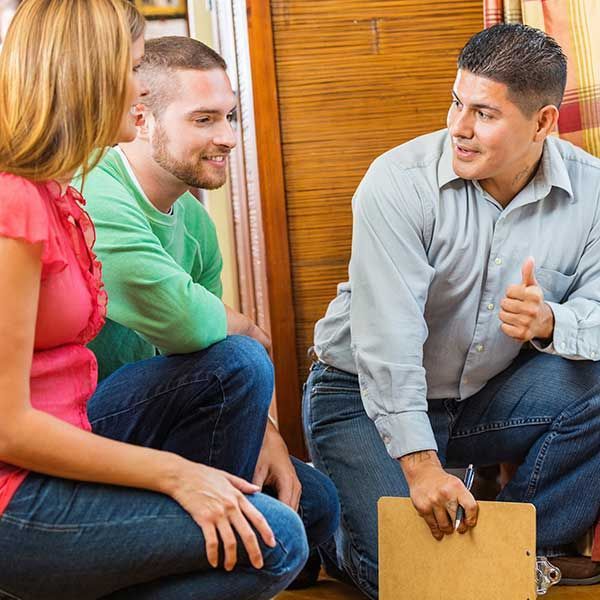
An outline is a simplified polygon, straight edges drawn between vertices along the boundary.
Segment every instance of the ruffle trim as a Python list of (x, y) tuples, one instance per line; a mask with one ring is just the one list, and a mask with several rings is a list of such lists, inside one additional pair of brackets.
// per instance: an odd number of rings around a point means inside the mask
[[(93, 300), (93, 309), (87, 325), (78, 335), (76, 342), (86, 344), (98, 334), (104, 325), (106, 317), (108, 298), (102, 279), (102, 265), (93, 251), (96, 238), (94, 225), (84, 207), (86, 203), (82, 195), (70, 185), (64, 194), (60, 195), (60, 186), (56, 181), (50, 181), (47, 185), (63, 219), (67, 224), (71, 233), (74, 248), (83, 276)], [(82, 238), (84, 242), (84, 248), (79, 244)], [(56, 194), (58, 186), (58, 195)]]

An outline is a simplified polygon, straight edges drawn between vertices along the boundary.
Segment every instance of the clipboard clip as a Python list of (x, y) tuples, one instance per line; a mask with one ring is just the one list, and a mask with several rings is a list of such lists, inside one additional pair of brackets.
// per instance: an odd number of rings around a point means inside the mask
[(538, 556), (536, 559), (536, 591), (537, 595), (545, 595), (550, 587), (557, 584), (561, 579), (561, 574), (560, 569), (551, 564), (546, 556)]

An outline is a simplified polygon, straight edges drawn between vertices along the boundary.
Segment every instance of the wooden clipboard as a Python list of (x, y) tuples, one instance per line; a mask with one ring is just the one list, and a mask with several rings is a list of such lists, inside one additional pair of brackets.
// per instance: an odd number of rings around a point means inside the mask
[(426, 523), (417, 513), (409, 498), (380, 498), (378, 505), (379, 551), (379, 600), (536, 600), (536, 532), (535, 507), (530, 504), (481, 501), (477, 526), (465, 534), (446, 536), (439, 542), (433, 538)]

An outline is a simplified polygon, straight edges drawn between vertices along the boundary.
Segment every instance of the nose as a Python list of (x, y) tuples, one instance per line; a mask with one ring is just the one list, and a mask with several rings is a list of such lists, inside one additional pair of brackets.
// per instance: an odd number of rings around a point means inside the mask
[(450, 110), (448, 118), (448, 128), (452, 137), (457, 138), (469, 139), (473, 137), (473, 126), (472, 117), (469, 111), (464, 108), (453, 107)]
[(225, 147), (231, 149), (235, 148), (236, 142), (236, 137), (235, 132), (230, 121), (224, 118), (221, 124), (213, 139), (213, 143), (218, 146)]
[(138, 92), (138, 96), (141, 100), (142, 99), (149, 94), (149, 89), (146, 83), (142, 80), (143, 81), (139, 81)]

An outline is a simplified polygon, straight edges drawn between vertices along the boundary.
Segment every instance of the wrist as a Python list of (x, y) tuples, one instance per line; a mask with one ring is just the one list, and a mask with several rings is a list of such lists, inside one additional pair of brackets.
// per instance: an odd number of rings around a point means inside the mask
[(537, 339), (551, 341), (553, 337), (554, 327), (554, 314), (550, 306), (544, 301), (542, 309), (542, 315), (541, 322), (538, 334), (536, 337)]
[(185, 479), (184, 473), (186, 464), (190, 462), (178, 455), (170, 452), (161, 452), (162, 456), (157, 465), (158, 471), (156, 490), (157, 491), (173, 498), (181, 486)]
[(399, 461), (404, 474), (407, 480), (412, 479), (416, 474), (428, 469), (441, 469), (442, 467), (436, 451), (432, 450), (425, 450), (423, 451), (415, 452), (401, 457)]

